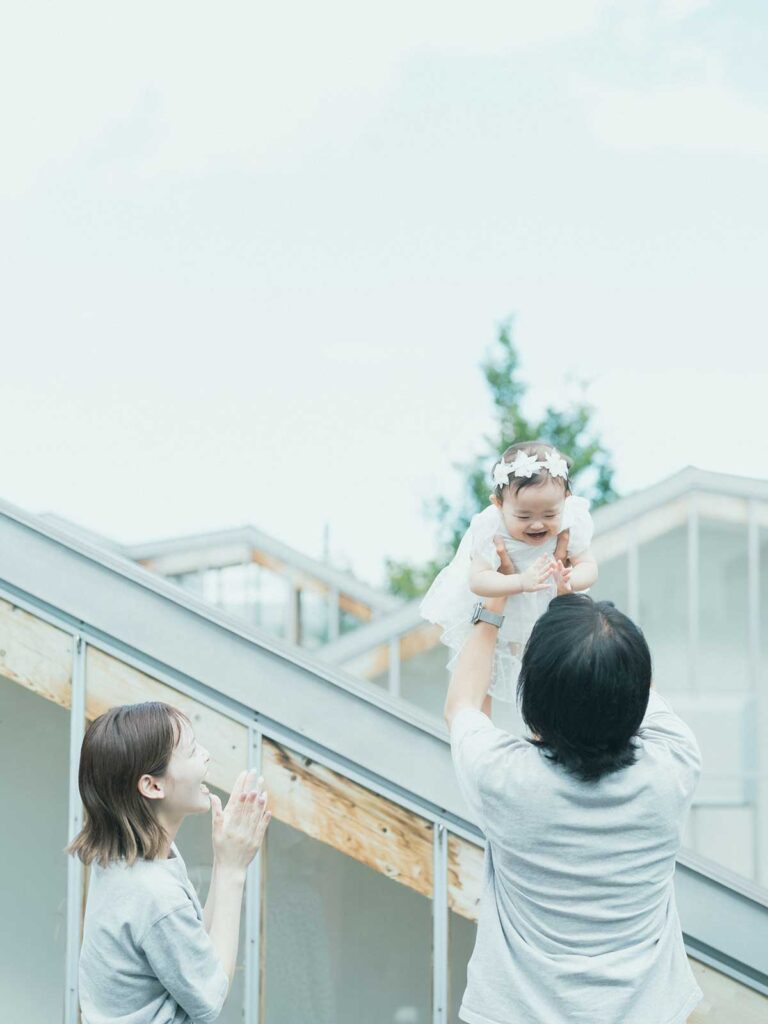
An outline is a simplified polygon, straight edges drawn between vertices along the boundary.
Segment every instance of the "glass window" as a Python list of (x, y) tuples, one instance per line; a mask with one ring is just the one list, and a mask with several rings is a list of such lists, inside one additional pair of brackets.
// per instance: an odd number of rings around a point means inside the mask
[[(446, 646), (438, 642), (433, 648), (400, 660), (400, 694), (402, 698), (438, 717), (442, 717), (443, 708), (449, 679), (446, 666), (450, 652)], [(389, 685), (389, 648), (382, 648), (381, 660), (385, 663), (382, 670), (372, 677), (371, 681), (386, 690)]]
[(696, 675), (700, 688), (711, 691), (748, 690), (750, 683), (749, 676), (747, 546), (747, 531), (744, 525), (701, 520), (699, 528), (699, 654), (697, 658)]
[(768, 528), (761, 528), (759, 532), (760, 569), (759, 580), (759, 608), (760, 642), (756, 703), (756, 727), (757, 731), (755, 763), (756, 767), (754, 812), (755, 816), (754, 830), (755, 834), (755, 880), (768, 890)]
[(638, 546), (639, 601), (639, 621), (652, 653), (655, 681), (661, 691), (687, 689), (689, 684), (688, 653), (688, 590), (687, 527), (679, 527)]
[(473, 950), (476, 936), (476, 923), (456, 913), (449, 912), (449, 961), (448, 968), (449, 990), (448, 1004), (449, 1008), (448, 1024), (459, 1024), (458, 1013), (466, 986), (467, 966)]
[(305, 588), (300, 591), (300, 642), (303, 647), (314, 649), (328, 642), (329, 632), (329, 595), (325, 595), (314, 590)]
[(734, 872), (747, 878), (755, 878), (755, 862), (754, 807), (747, 804), (730, 806), (694, 806), (689, 815), (684, 835), (684, 845)]
[[(179, 831), (176, 842), (186, 865), (188, 873), (203, 906), (207, 897), (211, 878), (212, 862), (211, 819), (209, 814), (200, 814), (187, 817)], [(240, 1024), (244, 1018), (245, 971), (244, 967), (245, 949), (245, 899), (243, 899), (243, 910), (240, 921), (240, 937), (235, 975), (225, 1004), (216, 1024)], [(211, 791), (218, 794), (225, 806), (229, 795), (211, 786)]]
[(62, 1019), (65, 983), (67, 858), (63, 851), (68, 839), (69, 711), (0, 676), (0, 803), (3, 809), (3, 836), (0, 848), (0, 920), (6, 925), (0, 929), (0, 963), (2, 967), (2, 1018), (12, 1022), (57, 1021)]
[(201, 572), (178, 578), (182, 585), (196, 593), (204, 600), (229, 613), (257, 626), (274, 635), (285, 636), (288, 610), (289, 583), (284, 577), (255, 563), (245, 563)]
[(599, 561), (598, 567), (599, 573), (597, 582), (590, 590), (590, 596), (595, 600), (609, 600), (621, 611), (630, 616), (628, 589), (628, 559), (625, 554), (617, 557)]
[(339, 630), (341, 635), (351, 632), (366, 624), (369, 620), (365, 620), (361, 619), (344, 608), (340, 608), (339, 617)]
[(449, 679), (447, 663), (451, 651), (443, 644), (439, 642), (432, 648), (401, 661), (400, 673), (401, 681), (401, 694), (404, 698), (436, 716), (442, 718), (443, 710)]
[(167, 577), (169, 581), (194, 594), (199, 597), (203, 597), (204, 585), (204, 574), (197, 571), (176, 575), (171, 575)]
[(273, 819), (267, 835), (265, 948), (266, 972), (265, 982), (266, 1024), (283, 1024), (290, 1021), (310, 1021), (314, 1024), (359, 1024), (364, 1020), (380, 1024), (427, 1024), (431, 1019), (431, 901), (358, 862), (288, 826)]

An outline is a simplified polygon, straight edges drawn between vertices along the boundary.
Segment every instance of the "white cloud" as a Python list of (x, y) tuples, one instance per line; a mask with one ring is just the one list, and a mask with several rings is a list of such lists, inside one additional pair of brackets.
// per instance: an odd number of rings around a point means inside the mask
[(16, 100), (4, 113), (5, 158), (0, 173), (0, 187), (22, 192), (33, 176), (95, 145), (101, 154), (112, 140), (124, 159), (124, 140), (114, 139), (113, 122), (130, 120), (148, 93), (156, 98), (155, 121), (147, 126), (153, 157), (140, 147), (145, 173), (157, 173), (162, 169), (204, 169), (211, 160), (262, 160), (317, 118), (328, 104), (341, 104), (340, 118), (392, 84), (402, 61), (415, 52), (429, 50), (463, 54), (507, 52), (590, 31), (607, 0), (479, 0), (474, 4), (428, 0), (371, 5), (345, 0), (264, 5), (242, 0), (223, 5), (175, 0), (159, 3), (140, 0), (122, 9), (89, 0), (60, 5), (32, 0), (14, 9), (13, 22), (0, 41), (0, 90)]
[(662, 0), (661, 5), (661, 12), (662, 16), (672, 21), (682, 21), (712, 5), (712, 0)]
[(689, 84), (645, 90), (590, 91), (587, 118), (596, 137), (603, 143), (616, 149), (641, 152), (662, 149), (682, 152), (708, 154), (727, 153), (742, 156), (768, 156), (768, 109), (756, 105), (724, 87), (707, 84)]

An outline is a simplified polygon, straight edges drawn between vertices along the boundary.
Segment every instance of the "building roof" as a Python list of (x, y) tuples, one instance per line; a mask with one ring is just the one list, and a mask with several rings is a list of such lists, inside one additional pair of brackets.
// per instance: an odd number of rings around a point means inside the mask
[[(392, 788), (450, 816), (460, 827), (477, 834), (454, 781), (446, 730), (407, 705), (326, 666), (299, 648), (281, 642), (222, 613), (111, 551), (92, 545), (20, 509), (0, 501), (0, 589), (5, 599), (23, 601), (77, 626), (86, 638), (95, 637), (130, 656), (137, 653), (188, 688), (211, 692), (276, 725), (303, 746), (332, 752), (371, 780), (383, 780)], [(768, 947), (754, 940), (768, 927), (768, 893), (704, 861), (684, 854), (679, 860), (677, 876), (678, 903), (687, 940), (719, 968), (768, 993)]]
[(401, 606), (402, 600), (361, 580), (351, 573), (308, 555), (252, 525), (243, 526), (123, 545), (56, 514), (47, 514), (39, 518), (59, 530), (78, 538), (85, 543), (109, 550), (135, 562), (162, 568), (162, 575), (179, 574), (199, 568), (217, 567), (249, 561), (251, 552), (257, 549), (299, 573), (316, 579), (328, 586), (367, 605), (377, 614), (389, 612)]

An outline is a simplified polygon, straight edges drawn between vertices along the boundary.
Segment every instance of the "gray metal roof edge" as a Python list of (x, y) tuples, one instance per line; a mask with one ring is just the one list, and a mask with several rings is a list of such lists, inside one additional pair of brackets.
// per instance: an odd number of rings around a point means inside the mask
[(350, 693), (384, 712), (447, 741), (447, 732), (433, 718), (411, 704), (360, 680), (317, 659), (304, 648), (279, 639), (219, 609), (136, 563), (130, 558), (113, 551), (97, 547), (10, 503), (0, 500), (0, 519), (10, 519), (99, 566), (126, 579), (192, 613), (198, 618), (221, 627), (228, 633), (238, 636), (293, 665), (304, 669), (332, 685)]
[(650, 486), (631, 493), (595, 510), (593, 514), (596, 531), (602, 532), (619, 527), (636, 516), (661, 506), (693, 491), (702, 491), (748, 498), (768, 499), (768, 480), (703, 470), (693, 466), (687, 466), (676, 473)]
[(685, 850), (678, 855), (675, 874), (675, 892), (684, 935), (693, 942), (693, 956), (697, 947), (709, 952), (717, 962), (714, 966), (764, 994), (768, 993), (768, 944), (756, 942), (759, 934), (768, 934), (768, 891), (728, 871), (709, 859)]
[(123, 545), (114, 539), (84, 526), (64, 516), (52, 512), (38, 513), (38, 518), (44, 523), (62, 532), (79, 538), (86, 543), (104, 550), (108, 550), (124, 555)]
[(379, 609), (388, 610), (396, 607), (402, 602), (396, 596), (380, 590), (353, 575), (312, 557), (250, 524), (241, 526), (183, 536), (140, 542), (121, 546), (127, 557), (137, 560), (145, 560), (180, 551), (228, 543), (246, 543), (263, 549), (292, 565), (299, 570), (315, 576), (332, 586)]

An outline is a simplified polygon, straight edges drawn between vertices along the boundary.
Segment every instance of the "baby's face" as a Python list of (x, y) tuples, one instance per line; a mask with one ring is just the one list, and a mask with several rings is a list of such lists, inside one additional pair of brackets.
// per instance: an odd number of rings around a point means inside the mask
[(491, 499), (500, 510), (505, 525), (511, 537), (535, 546), (543, 545), (548, 539), (559, 534), (565, 496), (563, 484), (548, 477), (544, 483), (525, 487), (515, 494), (510, 487), (505, 489), (502, 503), (493, 495)]

